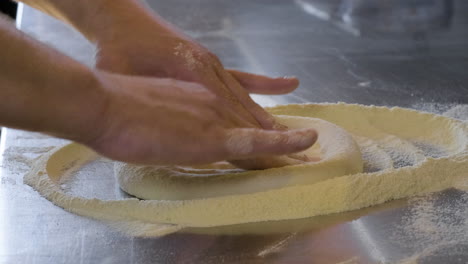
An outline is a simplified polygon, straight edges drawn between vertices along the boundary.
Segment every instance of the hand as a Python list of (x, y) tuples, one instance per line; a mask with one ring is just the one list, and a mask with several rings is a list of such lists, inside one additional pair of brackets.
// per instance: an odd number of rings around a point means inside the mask
[[(109, 92), (109, 112), (107, 116), (110, 123), (105, 123), (96, 128), (72, 124), (91, 115), (96, 110), (97, 104), (91, 103), (93, 107), (83, 109), (81, 104), (65, 104), (70, 111), (63, 111), (64, 120), (49, 120), (58, 128), (44, 127), (44, 131), (72, 139), (80, 139), (104, 154), (121, 160), (147, 162), (164, 160), (161, 154), (150, 154), (157, 142), (149, 129), (154, 129), (154, 133), (164, 135), (160, 140), (170, 140), (159, 142), (164, 150), (171, 151), (165, 144), (174, 143), (174, 152), (181, 151), (181, 147), (187, 147), (191, 151), (190, 144), (183, 146), (176, 144), (176, 135), (183, 141), (200, 137), (200, 126), (195, 122), (210, 123), (210, 127), (218, 127), (216, 133), (209, 130), (207, 135), (225, 137), (236, 130), (236, 134), (228, 142), (244, 143), (238, 138), (245, 135), (252, 154), (245, 150), (243, 155), (231, 150), (217, 158), (242, 159), (232, 163), (245, 168), (256, 168), (287, 165), (282, 157), (245, 159), (255, 157), (254, 153), (261, 156), (278, 154), (278, 151), (258, 150), (256, 145), (277, 144), (279, 148), (287, 152), (283, 147), (292, 146), (281, 141), (289, 132), (278, 132), (273, 130), (286, 128), (274, 122), (274, 118), (249, 98), (248, 92), (273, 94), (284, 93), (294, 90), (298, 84), (297, 78), (275, 79), (224, 69), (218, 58), (168, 24), (137, 0), (85, 0), (81, 1), (63, 0), (23, 0), (28, 4), (70, 24), (98, 46), (97, 67), (110, 72), (144, 76), (161, 77), (193, 82), (203, 85), (214, 97), (210, 99), (213, 107), (193, 105), (198, 99), (186, 89), (196, 87), (185, 83), (160, 84), (161, 80), (134, 81), (153, 83), (152, 85), (142, 85), (156, 90), (166, 86), (166, 90), (150, 92), (131, 81), (112, 75), (103, 78), (104, 87), (118, 85)], [(57, 94), (77, 94), (79, 100), (71, 96), (72, 101), (82, 101), (83, 94), (88, 94), (84, 101), (89, 103), (91, 97), (99, 101), (100, 96), (92, 96), (98, 90), (78, 89), (71, 89), (71, 92)], [(265, 132), (265, 139), (270, 139), (270, 135), (279, 135), (280, 142), (264, 143), (257, 136)], [(195, 130), (193, 137), (184, 129), (176, 130), (171, 124), (185, 125), (190, 124)], [(174, 88), (174, 92), (181, 92), (174, 87), (185, 87), (182, 97), (165, 97), (172, 91), (167, 91), (168, 87)], [(157, 123), (156, 117), (161, 118), (161, 123), (170, 125), (167, 131), (172, 135), (167, 135)], [(53, 66), (59, 70), (47, 71), (46, 77), (51, 72), (58, 72), (66, 68), (60, 63), (54, 62)], [(210, 150), (207, 160), (214, 159), (213, 153), (226, 147), (217, 146)], [(112, 146), (112, 142), (117, 144), (123, 142), (132, 149), (129, 153), (124, 152), (122, 145)], [(302, 140), (308, 142), (316, 135), (313, 131)], [(207, 110), (215, 107), (215, 113), (230, 113), (217, 116)], [(82, 134), (98, 138), (90, 141), (82, 137)], [(220, 139), (214, 137), (209, 145), (220, 143)], [(215, 118), (211, 122), (199, 115), (204, 114), (206, 109), (207, 118)], [(124, 131), (113, 131), (108, 127), (121, 127)], [(138, 90), (135, 95), (133, 91), (123, 91), (123, 87)], [(130, 110), (118, 108), (127, 104), (131, 105)], [(152, 112), (161, 105), (165, 105), (158, 113)], [(155, 102), (149, 102), (143, 98), (145, 94)], [(79, 132), (94, 128), (95, 133)], [(225, 122), (235, 124), (234, 128), (227, 127)], [(295, 137), (292, 145), (301, 140)], [(149, 149), (145, 155), (141, 155), (145, 148)], [(128, 96), (128, 103), (123, 99), (123, 95)], [(45, 78), (48, 82), (58, 78)], [(211, 125), (214, 121), (222, 123), (218, 125)], [(74, 74), (73, 77), (64, 79), (78, 79)], [(70, 122), (66, 128), (60, 126)], [(176, 157), (173, 161), (184, 160)], [(169, 107), (164, 104), (174, 102)], [(133, 130), (129, 125), (137, 125)], [(142, 139), (132, 137), (135, 134)], [(78, 115), (73, 118), (69, 115)]]
[(224, 106), (214, 93), (202, 85), (169, 79), (135, 77), (99, 72), (99, 89), (105, 91), (106, 97), (105, 109), (92, 135), (85, 138), (93, 138), (84, 143), (103, 155), (116, 160), (144, 164), (181, 164), (188, 165), (203, 164), (223, 160), (234, 160), (271, 155), (281, 155), (301, 151), (311, 146), (317, 138), (315, 131), (310, 129), (283, 131), (266, 130), (254, 127), (243, 119), (236, 111)]
[(173, 30), (158, 30), (149, 22), (145, 24), (134, 25), (127, 29), (128, 25), (118, 27), (119, 32), (112, 35), (114, 39), (99, 41), (96, 67), (111, 72), (132, 75), (172, 78), (202, 84), (213, 92), (225, 103), (227, 107), (231, 107), (253, 125), (269, 129), (275, 128), (274, 118), (253, 101), (247, 93), (251, 92), (269, 94), (278, 94), (290, 92), (298, 86), (298, 80), (294, 78), (273, 78), (235, 71), (226, 70), (216, 56), (189, 38)]
[[(97, 57), (97, 67), (108, 71), (131, 75), (163, 77), (199, 83), (203, 85), (217, 96), (222, 104), (236, 112), (244, 120), (246, 124), (252, 127), (271, 129), (287, 129), (282, 125), (275, 123), (274, 118), (252, 100), (248, 94), (250, 92), (266, 94), (278, 94), (287, 93), (295, 89), (298, 85), (298, 80), (294, 78), (270, 78), (263, 76), (231, 70), (226, 70), (216, 56), (192, 40), (174, 30), (155, 30), (150, 23), (132, 27), (127, 31), (125, 26), (118, 28), (120, 32), (111, 35), (121, 34), (120, 38), (100, 41)], [(235, 165), (246, 169), (261, 169), (296, 164), (309, 161), (307, 157), (300, 156), (282, 157), (269, 156), (255, 159), (230, 161)]]

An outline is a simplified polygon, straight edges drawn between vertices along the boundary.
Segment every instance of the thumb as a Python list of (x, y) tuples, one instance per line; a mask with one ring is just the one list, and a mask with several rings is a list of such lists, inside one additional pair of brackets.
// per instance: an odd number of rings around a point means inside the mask
[(225, 148), (227, 152), (227, 160), (232, 160), (245, 159), (255, 157), (278, 155), (283, 155), (302, 151), (312, 146), (316, 141), (318, 136), (316, 131), (313, 129), (300, 129), (283, 131), (267, 130), (252, 128), (235, 128), (227, 131), (225, 141)]
[(297, 88), (299, 84), (298, 78), (292, 77), (287, 77), (273, 78), (265, 76), (259, 75), (233, 70), (227, 70), (249, 93), (266, 94), (285, 94), (291, 92)]

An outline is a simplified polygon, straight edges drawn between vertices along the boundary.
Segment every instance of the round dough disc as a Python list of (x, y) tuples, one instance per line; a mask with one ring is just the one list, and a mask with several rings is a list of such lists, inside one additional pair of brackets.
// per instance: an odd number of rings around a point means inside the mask
[(116, 163), (114, 168), (117, 180), (122, 190), (141, 199), (152, 200), (185, 200), (253, 193), (293, 186), (310, 184), (340, 176), (362, 172), (363, 164), (359, 147), (350, 135), (342, 128), (329, 122), (315, 118), (291, 116), (276, 116), (277, 120), (290, 128), (315, 128), (319, 135), (317, 141), (313, 146), (302, 153), (318, 159), (319, 161), (284, 167), (261, 170), (245, 171), (234, 167), (226, 162), (215, 163), (203, 166), (189, 167), (185, 166), (144, 166), (121, 163)]

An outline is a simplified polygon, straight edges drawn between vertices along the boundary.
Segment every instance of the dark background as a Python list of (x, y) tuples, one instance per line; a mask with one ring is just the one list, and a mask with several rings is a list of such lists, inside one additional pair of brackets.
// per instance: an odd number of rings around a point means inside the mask
[(16, 17), (17, 7), (17, 3), (14, 2), (9, 0), (2, 0), (0, 3), (0, 12), (7, 15), (12, 18), (15, 19)]

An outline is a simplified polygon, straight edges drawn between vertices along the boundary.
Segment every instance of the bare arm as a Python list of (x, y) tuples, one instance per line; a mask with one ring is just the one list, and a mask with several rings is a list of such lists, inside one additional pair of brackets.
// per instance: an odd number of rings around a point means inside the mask
[[(15, 29), (11, 23), (0, 16), (0, 41), (1, 45), (0, 54), (1, 59), (0, 68), (0, 125), (64, 136), (71, 139), (87, 134), (85, 124), (95, 122), (93, 120), (103, 108), (103, 91), (98, 89), (96, 77), (92, 71), (79, 63), (28, 37)], [(88, 104), (94, 105), (93, 109), (82, 106)]]
[(171, 78), (198, 83), (203, 85), (215, 93), (221, 98), (226, 98), (225, 105), (234, 109), (244, 117), (250, 124), (268, 129), (280, 127), (269, 114), (254, 102), (247, 93), (251, 92), (263, 94), (282, 94), (290, 92), (298, 86), (298, 80), (292, 77), (284, 78), (273, 78), (231, 70), (225, 69), (218, 58), (213, 54), (148, 8), (139, 0), (19, 0), (60, 19), (73, 26), (91, 41), (97, 45), (98, 50), (96, 67), (111, 72), (134, 75)]
[(119, 25), (134, 24), (143, 24), (151, 22), (153, 31), (167, 32), (177, 30), (166, 22), (155, 13), (146, 8), (144, 4), (139, 0), (82, 0), (78, 1), (74, 0), (17, 0), (57, 18), (71, 25), (92, 42), (101, 42), (113, 38), (116, 32), (120, 30)]
[[(274, 78), (225, 69), (219, 59), (209, 51), (160, 17), (137, 0), (19, 0), (59, 19), (73, 26), (91, 41), (97, 45), (98, 50), (96, 67), (104, 71), (134, 76), (143, 76), (173, 79), (183, 81), (199, 83), (217, 98), (214, 103), (226, 112), (235, 113), (233, 118), (237, 120), (233, 125), (243, 128), (253, 128), (270, 130), (273, 134), (287, 128), (277, 123), (274, 118), (250, 98), (249, 92), (265, 94), (281, 94), (290, 92), (298, 86), (298, 81), (295, 77)], [(273, 151), (268, 151), (263, 155), (243, 155), (247, 160), (240, 158), (230, 159), (235, 165), (245, 168), (267, 168), (299, 163), (308, 160), (304, 158), (272, 156), (279, 153)], [(310, 132), (309, 136), (303, 138), (304, 142), (312, 142), (316, 132)], [(232, 120), (219, 120), (211, 119), (211, 123), (219, 122), (221, 124), (228, 122), (232, 125)], [(186, 91), (185, 96), (191, 97), (194, 91)], [(285, 144), (276, 144), (279, 149)], [(224, 155), (218, 153), (217, 159)], [(162, 89), (157, 85), (154, 89)], [(138, 158), (141, 162), (144, 157)], [(259, 151), (253, 147), (254, 152)]]
[(164, 78), (147, 78), (114, 74), (88, 68), (68, 57), (24, 35), (4, 19), (0, 18), (0, 59), (0, 99), (0, 125), (33, 131), (38, 131), (77, 141), (87, 145), (105, 156), (122, 161), (151, 164), (197, 164), (229, 159), (244, 159), (257, 156), (278, 155), (300, 151), (310, 146), (317, 139), (314, 130), (282, 131), (269, 131), (253, 127), (234, 111), (224, 105), (213, 92), (203, 86), (193, 83)]

